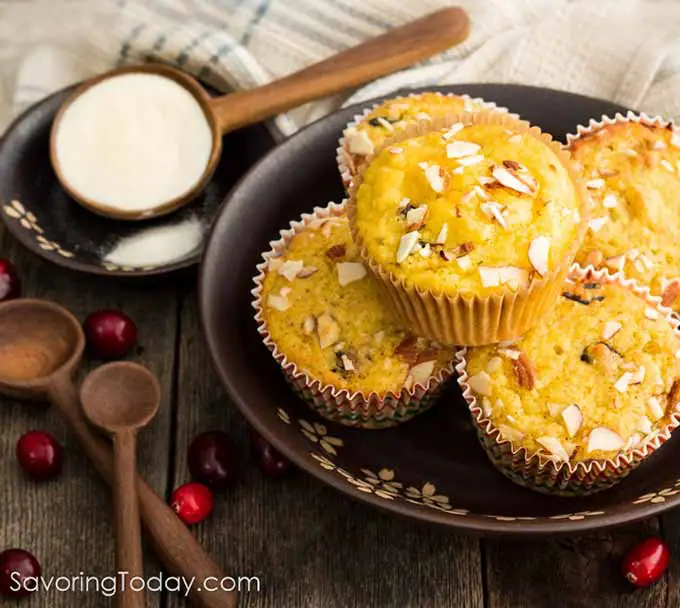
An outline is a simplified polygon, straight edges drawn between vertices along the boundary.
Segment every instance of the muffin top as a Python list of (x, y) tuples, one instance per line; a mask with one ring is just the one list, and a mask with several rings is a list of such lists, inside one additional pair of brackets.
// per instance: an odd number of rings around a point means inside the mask
[(446, 130), (433, 132), (388, 146), (371, 161), (356, 194), (356, 229), (370, 257), (398, 278), (424, 290), (447, 293), (465, 292), (482, 293), (525, 287), (535, 275), (542, 276), (556, 269), (579, 236), (581, 220), (581, 200), (569, 173), (554, 150), (543, 141), (526, 132), (515, 132), (504, 125), (488, 124), (465, 125), (458, 123)]
[(395, 317), (382, 301), (376, 285), (368, 276), (351, 237), (347, 216), (339, 215), (313, 221), (293, 237), (283, 255), (271, 260), (264, 280), (262, 296), (264, 318), (271, 337), (280, 352), (311, 378), (338, 388), (382, 395), (388, 392), (398, 394), (403, 388), (410, 389), (416, 384), (427, 385), (429, 379), (451, 363), (453, 352), (430, 341), (412, 336), (399, 325)]
[(376, 107), (354, 126), (344, 132), (346, 149), (349, 154), (363, 156), (372, 154), (381, 147), (384, 141), (392, 137), (410, 124), (423, 120), (442, 117), (451, 114), (476, 111), (488, 107), (484, 102), (453, 95), (444, 95), (438, 92), (426, 92), (421, 94), (394, 98), (386, 101)]
[(678, 359), (680, 344), (667, 319), (631, 290), (614, 283), (574, 282), (568, 280), (555, 308), (548, 317), (515, 343), (476, 348), (468, 352), (469, 385), (481, 403), (484, 415), (515, 448), (524, 447), (531, 453), (539, 451), (557, 460), (575, 462), (610, 457), (643, 444), (666, 425), (680, 398)]
[(664, 304), (680, 310), (680, 282), (674, 279), (680, 277), (680, 142), (680, 136), (671, 129), (629, 122), (605, 126), (572, 143), (571, 148), (575, 160), (580, 164), (596, 206), (590, 226), (577, 260), (583, 264), (605, 265), (612, 270), (621, 270), (651, 287), (653, 293), (662, 295)]

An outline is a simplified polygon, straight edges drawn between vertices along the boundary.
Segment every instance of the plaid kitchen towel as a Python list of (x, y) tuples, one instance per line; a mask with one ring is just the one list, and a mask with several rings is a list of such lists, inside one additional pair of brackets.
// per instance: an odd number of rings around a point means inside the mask
[[(41, 18), (50, 32), (45, 44), (33, 44), (24, 57), (13, 80), (12, 115), (56, 89), (113, 66), (151, 60), (164, 61), (188, 71), (221, 91), (251, 88), (287, 74), (443, 6), (458, 5), (468, 10), (472, 23), (469, 40), (409, 70), (380, 79), (355, 92), (316, 102), (281, 116), (272, 123), (283, 137), (340, 105), (384, 94), (402, 87), (469, 82), (510, 82), (550, 87), (605, 98), (629, 107), (680, 119), (680, 5), (676, 0), (197, 0), (75, 0), (54, 3), (50, 0), (25, 0), (20, 3), (0, 2), (0, 44), (22, 11), (29, 14), (32, 28)], [(53, 22), (70, 24), (55, 38)]]

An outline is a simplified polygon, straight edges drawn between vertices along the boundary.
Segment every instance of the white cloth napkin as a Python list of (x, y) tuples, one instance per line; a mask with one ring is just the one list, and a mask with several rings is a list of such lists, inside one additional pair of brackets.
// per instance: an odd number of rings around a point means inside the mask
[[(20, 3), (0, 2), (0, 47), (6, 50), (20, 37), (23, 56), (15, 73), (9, 76), (0, 51), (0, 103), (4, 89), (10, 105), (4, 115), (0, 110), (0, 126), (22, 109), (55, 90), (115, 65), (147, 60), (162, 60), (191, 72), (221, 91), (236, 90), (264, 84), (443, 6), (458, 5), (467, 9), (472, 21), (471, 35), (465, 43), (406, 71), (376, 81), (351, 94), (322, 100), (276, 118), (275, 125), (285, 136), (338, 106), (381, 95), (402, 87), (473, 82), (505, 82), (544, 86), (604, 98), (632, 108), (680, 119), (680, 8), (678, 0), (363, 0), (81, 0), (54, 2), (50, 0), (25, 0)], [(31, 36), (42, 20), (44, 28)], [(60, 34), (54, 33), (57, 18)]]

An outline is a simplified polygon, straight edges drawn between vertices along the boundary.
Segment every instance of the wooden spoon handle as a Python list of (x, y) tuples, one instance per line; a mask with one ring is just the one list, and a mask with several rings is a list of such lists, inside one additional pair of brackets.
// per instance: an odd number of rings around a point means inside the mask
[[(222, 580), (224, 576), (219, 567), (203, 549), (188, 529), (165, 503), (141, 477), (137, 475), (137, 490), (141, 515), (147, 533), (157, 554), (167, 569), (173, 574), (195, 580), (191, 593), (191, 598), (195, 605), (211, 608), (237, 608), (237, 593), (219, 590), (201, 593), (199, 589), (208, 577), (214, 577), (210, 582), (211, 589), (215, 587), (215, 582)], [(64, 374), (52, 377), (48, 390), (48, 397), (67, 421), (82, 447), (104, 479), (111, 485), (114, 479), (113, 454), (108, 442), (93, 432), (85, 419), (76, 389), (69, 377)]]
[(279, 80), (255, 89), (230, 94), (213, 100), (211, 106), (223, 133), (256, 122), (315, 99), (342, 91), (403, 68), (463, 41), (469, 33), (469, 20), (462, 8), (449, 8), (438, 11), (384, 34)]
[[(116, 564), (117, 572), (127, 572), (127, 581), (134, 577), (143, 577), (144, 573), (142, 555), (140, 517), (138, 499), (136, 488), (136, 433), (132, 431), (120, 431), (113, 436), (114, 465), (114, 496), (116, 543)], [(122, 588), (117, 595), (117, 607), (122, 608), (144, 608), (144, 594), (128, 588)]]

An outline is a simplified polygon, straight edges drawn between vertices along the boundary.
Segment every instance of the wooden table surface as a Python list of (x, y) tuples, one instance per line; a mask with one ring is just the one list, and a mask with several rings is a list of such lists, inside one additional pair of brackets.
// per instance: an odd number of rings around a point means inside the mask
[[(246, 423), (228, 399), (214, 372), (200, 332), (193, 274), (145, 283), (116, 282), (77, 274), (51, 266), (27, 252), (0, 230), (0, 256), (14, 259), (24, 280), (24, 295), (52, 299), (68, 307), (82, 320), (89, 311), (104, 307), (121, 308), (138, 322), (141, 348), (134, 359), (150, 367), (160, 378), (164, 396), (159, 416), (141, 440), (140, 459), (143, 474), (160, 494), (166, 496), (174, 486), (188, 481), (186, 450), (191, 438), (203, 430), (224, 429), (236, 440), (241, 458), (241, 481), (220, 500), (212, 517), (194, 530), (201, 542), (230, 575), (260, 576), (263, 590), (242, 595), (240, 606), (275, 608), (322, 608), (535, 607), (603, 607), (680, 606), (680, 560), (674, 560), (665, 578), (647, 590), (631, 591), (619, 573), (620, 554), (633, 542), (649, 534), (660, 534), (680, 555), (680, 511), (635, 526), (586, 537), (527, 542), (478, 539), (388, 516), (353, 502), (299, 471), (282, 480), (265, 479), (249, 460)], [(59, 418), (46, 407), (1, 399), (0, 418), (0, 550), (15, 545), (36, 553), (47, 576), (106, 575), (114, 571), (114, 551), (109, 492), (80, 452)], [(15, 442), (22, 433), (35, 428), (51, 431), (65, 445), (65, 467), (60, 479), (41, 485), (25, 479), (14, 458)], [(22, 607), (83, 608), (113, 605), (112, 601), (94, 594), (35, 593)], [(150, 594), (149, 606), (183, 607), (187, 602), (173, 594)], [(146, 575), (157, 574), (160, 567), (147, 549)]]

